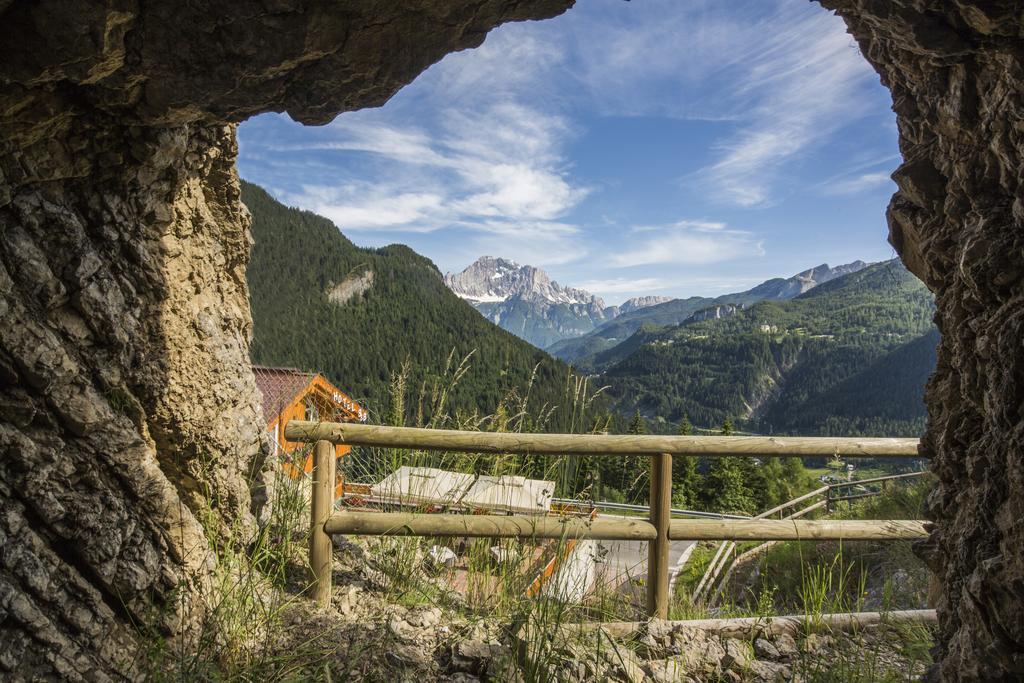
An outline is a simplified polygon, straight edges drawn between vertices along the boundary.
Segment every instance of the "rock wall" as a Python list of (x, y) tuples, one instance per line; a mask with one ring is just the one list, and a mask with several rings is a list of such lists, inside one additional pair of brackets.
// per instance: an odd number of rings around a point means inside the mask
[[(246, 352), (250, 327), (244, 272), (249, 248), (245, 212), (238, 201), (233, 124), (261, 111), (285, 111), (304, 123), (324, 123), (341, 111), (377, 105), (446, 52), (476, 46), (501, 21), (554, 16), (572, 0), (350, 0), (241, 0), (237, 2), (141, 3), (136, 0), (0, 0), (0, 601), (0, 673), (8, 677), (113, 678), (131, 675), (129, 623), (159, 612), (172, 588), (208, 569), (212, 560), (200, 519), (218, 519), (212, 533), (241, 540), (253, 526), (251, 487), (262, 466), (258, 409)], [(1024, 305), (1022, 66), (1024, 11), (1016, 0), (821, 0), (840, 13), (893, 94), (904, 158), (889, 214), (892, 242), (906, 262), (937, 294), (942, 346), (928, 394), (931, 422), (922, 449), (936, 461), (940, 482), (928, 505), (937, 528), (925, 553), (943, 582), (939, 673), (950, 680), (1010, 678), (1024, 674), (1024, 457)]]
[(115, 679), (136, 676), (134, 623), (174, 631), (179, 624), (173, 590), (204, 579), (215, 561), (208, 542), (244, 542), (254, 528), (253, 489), (263, 468), (261, 415), (248, 357), (251, 324), (245, 275), (250, 247), (248, 215), (239, 201), (234, 123), (258, 111), (282, 110), (307, 123), (324, 123), (342, 110), (382, 104), (392, 93), (449, 51), (478, 45), (490, 28), (504, 20), (550, 16), (568, 4), (560, 1), (356, 2), (249, 1), (240, 3), (28, 0), (0, 0), (0, 385), (0, 679)]
[(940, 482), (928, 500), (927, 513), (936, 528), (921, 552), (941, 579), (939, 667), (932, 675), (947, 680), (1018, 680), (1024, 677), (1024, 172), (1024, 6), (1017, 0), (978, 2), (962, 0), (826, 0), (822, 3), (840, 11), (867, 57), (892, 92), (904, 161), (893, 176), (900, 188), (889, 205), (890, 240), (907, 266), (937, 294), (936, 322), (942, 334), (937, 369), (927, 388), (929, 423), (921, 451), (933, 459)]

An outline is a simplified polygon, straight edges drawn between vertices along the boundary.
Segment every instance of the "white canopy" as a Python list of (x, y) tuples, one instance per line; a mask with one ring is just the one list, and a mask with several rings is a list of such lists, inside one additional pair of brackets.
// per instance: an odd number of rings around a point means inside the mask
[(470, 474), (458, 473), (432, 468), (403, 466), (371, 487), (372, 496), (386, 503), (414, 506), (433, 504), (442, 505), (452, 505), (458, 503), (473, 482), (474, 476)]
[(554, 482), (528, 479), (518, 476), (482, 476), (478, 477), (462, 498), (461, 502), (464, 506), (490, 510), (501, 510), (511, 512), (540, 513), (549, 511), (555, 486)]
[(555, 486), (554, 482), (528, 479), (520, 476), (479, 476), (431, 468), (402, 466), (376, 484), (371, 487), (371, 496), (381, 503), (410, 506), (430, 505), (461, 506), (470, 508), (497, 511), (531, 513), (537, 514), (549, 511)]

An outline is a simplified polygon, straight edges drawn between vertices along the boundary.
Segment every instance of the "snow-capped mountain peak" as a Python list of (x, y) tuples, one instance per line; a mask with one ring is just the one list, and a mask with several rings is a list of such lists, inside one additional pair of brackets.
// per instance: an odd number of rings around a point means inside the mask
[(546, 301), (552, 304), (583, 305), (604, 308), (604, 301), (584, 290), (559, 285), (542, 270), (528, 265), (522, 266), (508, 259), (483, 256), (458, 274), (449, 273), (445, 275), (445, 282), (454, 293), (473, 304), (502, 302), (517, 296), (525, 299)]

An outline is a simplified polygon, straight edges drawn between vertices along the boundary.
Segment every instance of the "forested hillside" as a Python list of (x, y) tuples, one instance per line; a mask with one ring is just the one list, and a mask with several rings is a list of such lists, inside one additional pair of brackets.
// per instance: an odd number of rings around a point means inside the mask
[[(569, 367), (494, 325), (449, 290), (432, 262), (400, 244), (377, 249), (359, 248), (341, 234), (334, 224), (322, 217), (282, 205), (257, 186), (243, 182), (242, 199), (253, 215), (252, 231), (255, 243), (248, 274), (254, 320), (253, 361), (260, 364), (292, 366), (319, 371), (370, 409), (376, 419), (390, 409), (389, 383), (407, 361), (409, 365), (407, 413), (413, 418), (419, 409), (418, 395), (425, 384), (429, 395), (432, 383), (449, 384), (451, 379), (439, 379), (453, 350), (455, 364), (470, 353), (469, 369), (451, 392), (449, 410), (493, 412), (513, 388), (522, 397), (536, 366), (528, 408), (534, 415), (556, 405), (548, 429), (570, 429), (566, 390)], [(423, 409), (430, 412), (429, 399)]]
[[(820, 285), (864, 268), (868, 265), (859, 260), (832, 268), (825, 263), (787, 278), (772, 278), (746, 291), (721, 295), (713, 298), (697, 296), (671, 300), (628, 312), (582, 336), (563, 340), (546, 348), (552, 354), (582, 369), (588, 370), (607, 363), (609, 356), (602, 359), (596, 356), (621, 344), (642, 327), (654, 327), (684, 324), (692, 316), (704, 310), (720, 306), (743, 307), (765, 300), (789, 300)], [(622, 358), (624, 353), (620, 349), (612, 358)]]
[(687, 415), (696, 425), (715, 427), (727, 419), (737, 420), (746, 428), (766, 433), (909, 435), (920, 433), (924, 425), (923, 386), (935, 363), (935, 336), (931, 322), (933, 303), (930, 292), (895, 260), (835, 279), (789, 301), (763, 301), (727, 317), (662, 328), (642, 328), (619, 347), (595, 356), (595, 367), (601, 374), (600, 381), (609, 384), (620, 413), (638, 409), (652, 421), (652, 428), (668, 429)]

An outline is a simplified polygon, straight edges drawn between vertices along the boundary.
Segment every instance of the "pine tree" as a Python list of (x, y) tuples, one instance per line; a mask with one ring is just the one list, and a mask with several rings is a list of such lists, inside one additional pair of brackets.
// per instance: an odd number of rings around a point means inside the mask
[[(647, 458), (632, 456), (616, 458), (622, 462), (622, 467), (620, 488), (630, 501), (637, 502), (645, 499), (649, 486), (649, 467), (647, 467)], [(637, 409), (626, 431), (632, 435), (642, 435), (648, 432), (647, 424), (638, 408)]]
[(679, 427), (678, 434), (682, 436), (687, 436), (692, 435), (693, 431), (692, 423), (691, 425), (688, 415), (684, 414), (681, 422)]
[[(701, 476), (698, 471), (698, 462), (696, 457), (676, 455), (673, 459), (673, 501), (675, 505), (682, 507), (696, 507), (699, 503), (699, 496), (701, 488)], [(679, 426), (678, 434), (682, 436), (691, 436), (694, 428), (685, 414)]]
[[(705, 480), (704, 499), (708, 509), (721, 512), (738, 513), (752, 513), (757, 504), (756, 498), (748, 483), (751, 473), (750, 468), (753, 462), (748, 458), (743, 459), (723, 456), (714, 458)], [(733, 425), (730, 418), (726, 418), (722, 426), (721, 435), (728, 436), (733, 435)]]
[(714, 459), (705, 479), (704, 494), (704, 501), (707, 508), (718, 512), (739, 513), (748, 514), (752, 512), (756, 504), (753, 494), (746, 483), (743, 468), (738, 459), (730, 457), (718, 457)]
[(638, 435), (647, 434), (648, 430), (646, 422), (638, 409), (637, 409), (632, 419), (628, 428), (628, 433), (632, 435)]

